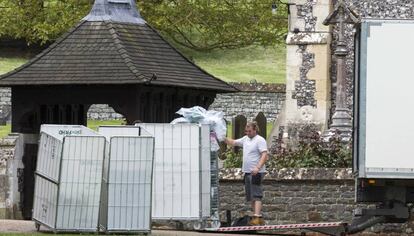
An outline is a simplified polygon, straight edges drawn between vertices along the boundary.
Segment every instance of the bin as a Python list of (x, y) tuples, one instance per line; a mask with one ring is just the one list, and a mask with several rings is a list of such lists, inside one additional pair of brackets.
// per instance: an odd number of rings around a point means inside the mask
[(69, 231), (92, 232), (97, 230), (102, 173), (105, 145), (105, 137), (101, 136), (95, 132), (83, 126), (73, 125), (42, 125), (41, 128), (37, 163), (35, 175), (35, 188), (33, 214), (33, 219), (36, 223), (37, 229), (42, 225), (46, 226), (57, 232)]
[(211, 151), (210, 136), (210, 128), (208, 125), (190, 124), (159, 124), (143, 123), (145, 124), (138, 124), (155, 137), (154, 181), (153, 186), (152, 218), (162, 220), (174, 220), (188, 222), (192, 222), (195, 229), (200, 230), (208, 227), (217, 228), (220, 226), (219, 216), (218, 165), (217, 153)]
[(141, 128), (137, 128), (131, 129), (126, 126), (102, 126), (97, 130), (101, 135), (105, 136), (110, 148), (107, 152), (104, 165), (101, 206), (99, 225), (101, 230), (110, 233), (149, 233), (151, 229), (151, 196), (154, 150), (154, 138)]

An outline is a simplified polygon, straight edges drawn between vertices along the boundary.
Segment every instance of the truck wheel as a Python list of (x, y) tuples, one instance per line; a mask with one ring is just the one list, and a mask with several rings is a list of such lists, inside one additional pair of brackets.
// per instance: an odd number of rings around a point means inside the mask
[(194, 230), (198, 230), (197, 231), (205, 229), (205, 223), (202, 221), (195, 221), (193, 224), (193, 225)]

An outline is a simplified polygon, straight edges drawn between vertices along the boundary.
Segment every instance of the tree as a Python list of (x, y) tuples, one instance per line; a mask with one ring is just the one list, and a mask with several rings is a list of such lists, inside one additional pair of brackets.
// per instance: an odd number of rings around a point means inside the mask
[(33, 43), (38, 43), (42, 44), (53, 41), (70, 28), (74, 26), (81, 18), (87, 14), (93, 4), (93, 0), (0, 0), (0, 37), (5, 37), (19, 39), (24, 39), (28, 44)]
[[(282, 5), (277, 15), (272, 15), (271, 8), (273, 0), (245, 0), (241, 1), (231, 0), (137, 0), (142, 14), (147, 22), (176, 44), (198, 51), (207, 51), (219, 48), (239, 48), (258, 43), (265, 46), (272, 45), (282, 41), (287, 31), (287, 23), (286, 6)], [(0, 0), (0, 37), (7, 37), (25, 40), (29, 43), (38, 43), (43, 44), (54, 40), (83, 18), (90, 10), (94, 0)]]
[(160, 0), (154, 1), (142, 0), (138, 0), (142, 13), (148, 22), (177, 44), (198, 51), (207, 51), (218, 48), (238, 48), (247, 46), (258, 43), (264, 46), (274, 45), (283, 41), (287, 32), (287, 12), (286, 5), (280, 5), (276, 15), (272, 14), (271, 7), (274, 0), (244, 0), (242, 1), (230, 0)]

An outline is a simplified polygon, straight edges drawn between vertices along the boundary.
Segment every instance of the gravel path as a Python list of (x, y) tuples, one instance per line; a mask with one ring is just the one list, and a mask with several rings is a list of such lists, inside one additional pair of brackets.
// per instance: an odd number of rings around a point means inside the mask
[[(33, 233), (37, 233), (34, 222), (33, 221), (13, 220), (0, 220), (0, 236), (3, 233), (25, 233), (29, 234)], [(206, 233), (202, 233), (187, 231), (164, 230), (152, 230), (151, 235), (156, 236), (207, 236), (224, 235), (222, 234)], [(49, 231), (45, 227), (41, 227), (41, 232), (45, 233), (46, 236)], [(234, 234), (226, 234), (226, 236), (230, 236)], [(94, 233), (90, 235), (95, 235)]]
[(34, 222), (30, 221), (16, 220), (0, 220), (0, 232), (16, 232), (25, 233), (34, 232), (36, 231)]

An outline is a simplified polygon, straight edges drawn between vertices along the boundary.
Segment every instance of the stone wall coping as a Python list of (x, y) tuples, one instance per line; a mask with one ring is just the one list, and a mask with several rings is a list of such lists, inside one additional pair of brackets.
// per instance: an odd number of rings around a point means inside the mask
[(19, 138), (19, 134), (14, 133), (10, 133), (9, 135), (5, 137), (0, 139), (0, 146), (15, 146), (16, 144), (17, 139)]
[[(268, 169), (264, 179), (267, 180), (283, 181), (298, 180), (352, 180), (354, 179), (352, 172), (352, 169), (348, 168), (285, 168), (280, 169)], [(219, 176), (220, 180), (225, 181), (237, 181), (243, 179), (243, 174), (240, 168), (224, 168), (219, 171)]]
[(249, 83), (233, 82), (228, 83), (230, 84), (238, 89), (242, 92), (264, 92), (285, 93), (286, 91), (286, 86), (285, 84), (267, 83), (263, 83), (253, 82)]

